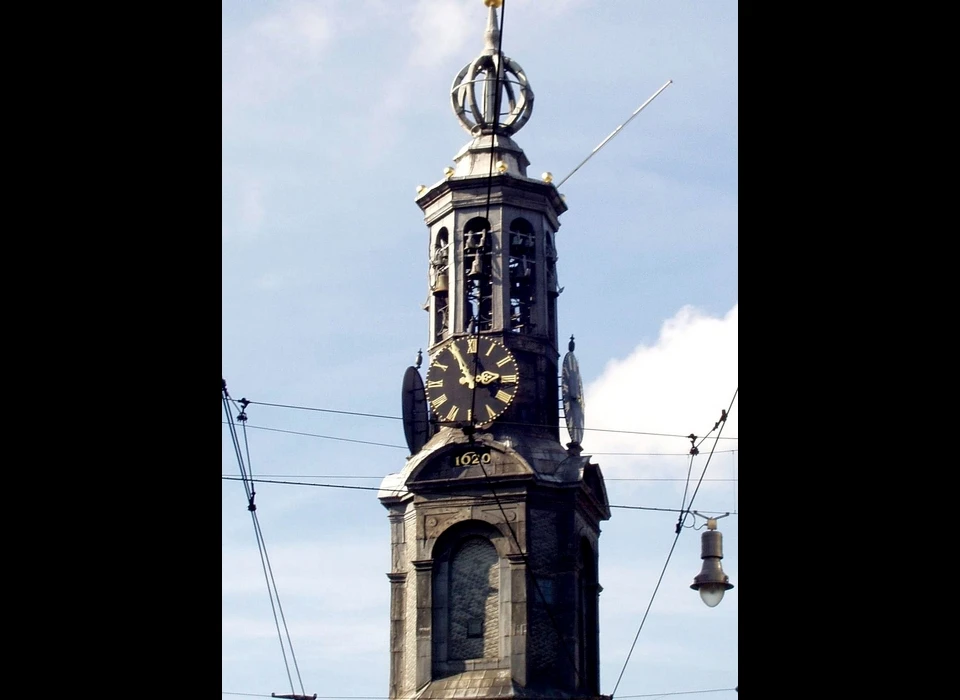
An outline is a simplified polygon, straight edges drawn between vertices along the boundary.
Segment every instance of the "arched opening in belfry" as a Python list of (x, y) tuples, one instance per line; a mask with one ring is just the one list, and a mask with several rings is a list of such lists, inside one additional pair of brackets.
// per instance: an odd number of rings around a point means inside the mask
[(534, 303), (536, 299), (536, 251), (534, 230), (530, 222), (523, 218), (516, 218), (510, 223), (509, 242), (509, 258), (508, 262), (510, 293), (510, 331), (517, 333), (533, 333), (534, 329), (531, 316)]
[(463, 332), (474, 332), (478, 330), (489, 330), (492, 326), (493, 298), (490, 225), (488, 219), (481, 217), (474, 217), (465, 224), (463, 235), (463, 258), (465, 281), (465, 316)]
[(431, 250), (430, 269), (430, 285), (434, 298), (434, 342), (441, 342), (449, 333), (449, 324), (450, 320), (449, 307), (449, 231), (444, 227), (438, 231)]

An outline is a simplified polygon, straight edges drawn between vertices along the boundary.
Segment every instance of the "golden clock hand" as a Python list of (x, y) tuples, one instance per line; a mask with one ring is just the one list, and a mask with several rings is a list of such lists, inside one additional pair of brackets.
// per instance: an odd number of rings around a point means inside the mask
[(482, 385), (487, 385), (495, 381), (500, 378), (500, 374), (485, 370), (479, 375), (475, 379), (476, 382)]
[(450, 345), (451, 354), (453, 354), (459, 365), (463, 375), (460, 380), (460, 384), (466, 384), (470, 390), (475, 388), (475, 380), (460, 352), (455, 343)]

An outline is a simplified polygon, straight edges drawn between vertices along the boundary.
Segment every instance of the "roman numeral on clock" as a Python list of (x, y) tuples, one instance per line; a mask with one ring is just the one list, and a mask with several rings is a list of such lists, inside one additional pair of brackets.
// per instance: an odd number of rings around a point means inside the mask
[(495, 397), (497, 399), (505, 403), (509, 403), (511, 399), (511, 395), (502, 390), (499, 390)]
[(431, 401), (431, 406), (435, 412), (438, 411), (439, 407), (443, 405), (448, 399), (447, 394), (443, 394)]

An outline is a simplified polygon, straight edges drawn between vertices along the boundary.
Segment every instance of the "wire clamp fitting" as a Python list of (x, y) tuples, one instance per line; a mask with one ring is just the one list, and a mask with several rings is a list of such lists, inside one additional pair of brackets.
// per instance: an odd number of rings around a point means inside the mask
[(726, 421), (727, 417), (727, 412), (724, 408), (721, 411), (721, 416), (719, 420), (714, 424), (713, 430), (717, 430), (720, 425)]

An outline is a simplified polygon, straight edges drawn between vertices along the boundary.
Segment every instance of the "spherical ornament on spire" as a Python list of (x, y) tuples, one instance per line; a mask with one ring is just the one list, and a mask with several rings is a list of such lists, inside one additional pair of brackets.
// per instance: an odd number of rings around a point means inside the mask
[(476, 138), (482, 135), (500, 134), (508, 136), (520, 130), (529, 119), (533, 109), (534, 95), (521, 66), (500, 52), (500, 35), (496, 10), (502, 4), (502, 0), (485, 0), (485, 4), (490, 7), (485, 36), (485, 46), (482, 54), (464, 67), (456, 77), (451, 88), (451, 104), (463, 128)]

